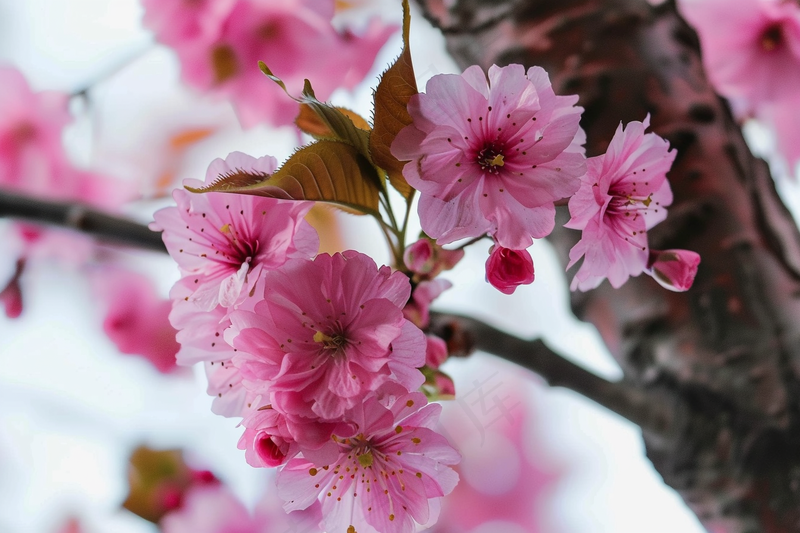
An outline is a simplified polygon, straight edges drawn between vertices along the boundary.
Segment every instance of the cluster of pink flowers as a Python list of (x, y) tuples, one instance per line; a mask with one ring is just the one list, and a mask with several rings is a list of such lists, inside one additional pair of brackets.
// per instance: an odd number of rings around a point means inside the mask
[(479, 66), (470, 67), (461, 75), (436, 75), (427, 83), (427, 92), (413, 96), (408, 107), (414, 123), (401, 131), (391, 147), (396, 158), (409, 161), (402, 172), (409, 183), (420, 192), (419, 210), (422, 229), (440, 244), (487, 235), (495, 241), (486, 264), (486, 280), (506, 295), (535, 280), (533, 262), (527, 249), (535, 239), (547, 236), (554, 228), (555, 204), (568, 198), (572, 218), (567, 227), (583, 230), (583, 237), (571, 252), (571, 266), (583, 256), (584, 260), (572, 284), (573, 290), (595, 288), (606, 276), (615, 288), (630, 277), (646, 271), (674, 290), (686, 290), (692, 283), (699, 259), (693, 252), (671, 251), (669, 268), (662, 267), (648, 252), (646, 230), (665, 218), (672, 196), (666, 176), (675, 154), (664, 140), (654, 134), (643, 134), (648, 123), (632, 122), (624, 132), (620, 127), (605, 155), (586, 160), (583, 148), (586, 136), (579, 125), (582, 108), (575, 106), (577, 96), (555, 96), (545, 70), (534, 66), (526, 72), (521, 65), (489, 68), (488, 81)]
[[(173, 193), (178, 206), (157, 211), (153, 228), (163, 230), (163, 239), (183, 274), (171, 293), (175, 305), (170, 317), (182, 346), (177, 358), (182, 365), (203, 361), (209, 373), (209, 392), (216, 395), (214, 411), (229, 416), (242, 416), (243, 434), (239, 444), (251, 466), (282, 467), (277, 480), (288, 510), (306, 509), (319, 500), (326, 530), (388, 531), (409, 532), (435, 518), (435, 500), (453, 489), (457, 477), (447, 465), (457, 462), (459, 456), (445, 440), (431, 429), (440, 409), (418, 391), (426, 379), (418, 369), (424, 366), (427, 343), (424, 333), (403, 315), (411, 296), (411, 284), (407, 275), (376, 264), (369, 256), (353, 251), (317, 255), (318, 237), (303, 218), (312, 204), (251, 196), (210, 193), (197, 195), (178, 189)], [(207, 182), (236, 168), (269, 175), (275, 168), (275, 160), (232, 153), (225, 161), (217, 160), (209, 168)]]
[(800, 160), (800, 94), (797, 89), (800, 84), (800, 5), (793, 0), (680, 0), (679, 5), (683, 13), (696, 29), (702, 44), (704, 65), (711, 81), (719, 92), (731, 100), (742, 117), (753, 115), (772, 124), (778, 135), (778, 148), (792, 166)]
[(249, 127), (261, 122), (277, 125), (290, 124), (297, 114), (297, 105), (283, 95), (280, 89), (262, 75), (258, 68), (258, 60), (263, 61), (283, 80), (292, 93), (299, 93), (303, 86), (303, 80), (314, 74), (316, 95), (322, 99), (328, 98), (334, 90), (340, 87), (351, 89), (362, 80), (371, 68), (377, 53), (395, 29), (374, 21), (358, 35), (350, 31), (339, 32), (331, 23), (336, 5), (335, 0), (194, 0), (143, 0), (145, 9), (144, 24), (154, 31), (158, 40), (176, 51), (181, 62), (183, 80), (195, 88), (229, 98), (234, 104), (242, 125)]
[[(698, 255), (685, 250), (649, 251), (646, 231), (665, 218), (672, 195), (666, 175), (676, 154), (664, 139), (646, 131), (650, 118), (618, 128), (606, 154), (586, 160), (577, 97), (555, 96), (545, 71), (514, 66), (490, 68), (488, 82), (479, 68), (471, 67), (462, 75), (435, 76), (428, 84), (428, 92), (411, 98), (409, 109), (414, 122), (399, 133), (391, 150), (408, 161), (403, 175), (420, 193), (420, 217), (425, 236), (405, 249), (401, 271), (379, 266), (368, 256), (352, 250), (334, 254), (318, 254), (319, 238), (304, 219), (312, 203), (245, 195), (174, 191), (177, 206), (157, 211), (153, 228), (163, 231), (163, 239), (183, 275), (171, 292), (174, 302), (170, 320), (178, 332), (180, 364), (205, 363), (216, 413), (241, 417), (244, 430), (238, 446), (253, 467), (280, 467), (277, 484), (286, 511), (321, 509), (320, 526), (329, 531), (366, 531), (407, 533), (435, 522), (439, 499), (454, 488), (458, 475), (449, 467), (459, 461), (458, 453), (434, 429), (440, 410), (421, 391), (438, 397), (455, 395), (452, 380), (439, 369), (449, 352), (443, 339), (422, 332), (429, 328), (431, 302), (451, 285), (436, 276), (457, 264), (465, 252), (441, 247), (460, 239), (490, 237), (494, 244), (486, 264), (487, 280), (505, 294), (534, 279), (533, 263), (527, 248), (554, 228), (556, 203), (568, 200), (572, 218), (566, 226), (584, 231), (570, 255), (571, 265), (583, 259), (571, 287), (588, 291), (607, 277), (614, 288), (644, 271), (672, 290), (688, 290), (698, 269)], [(277, 169), (274, 157), (256, 159), (238, 152), (210, 164), (205, 184), (238, 171), (268, 177)]]
[[(146, 357), (161, 373), (174, 370), (177, 345), (174, 339), (175, 332), (166, 321), (170, 302), (159, 297), (149, 280), (137, 273), (120, 266), (110, 266), (114, 254), (99, 248), (90, 238), (74, 233), (21, 222), (14, 224), (5, 243), (15, 246), (18, 257), (9, 252), (8, 257), (16, 262), (14, 273), (0, 292), (0, 300), (8, 317), (15, 318), (23, 313), (23, 277), (27, 266), (37, 261), (57, 261), (64, 265), (87, 269), (94, 286), (96, 295), (105, 309), (103, 329), (121, 352)], [(76, 166), (71, 162), (62, 142), (63, 129), (73, 120), (68, 110), (69, 94), (52, 91), (33, 92), (21, 72), (11, 67), (0, 67), (0, 188), (15, 193), (62, 201), (76, 202), (111, 211), (116, 210), (124, 202), (136, 197), (135, 184), (111, 178)]]

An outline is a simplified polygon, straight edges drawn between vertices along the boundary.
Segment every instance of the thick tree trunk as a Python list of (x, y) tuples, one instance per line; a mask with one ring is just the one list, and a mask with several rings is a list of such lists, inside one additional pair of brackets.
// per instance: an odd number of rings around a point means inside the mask
[[(653, 130), (669, 140), (679, 153), (669, 177), (676, 197), (668, 219), (649, 234), (652, 249), (684, 248), (700, 252), (702, 261), (694, 287), (686, 294), (667, 293), (646, 276), (633, 279), (618, 291), (605, 284), (593, 292), (572, 295), (576, 315), (595, 324), (631, 382), (675, 405), (674, 417), (663, 431), (644, 431), (648, 455), (666, 482), (677, 490), (710, 531), (783, 533), (800, 531), (800, 304), (800, 233), (775, 192), (766, 164), (751, 155), (725, 101), (716, 96), (703, 73), (696, 36), (677, 14), (672, 1), (654, 8), (643, 0), (430, 0), (422, 3), (427, 17), (444, 31), (450, 52), (462, 66), (518, 63), (543, 66), (550, 74), (558, 94), (579, 93), (590, 156), (603, 153), (620, 121), (641, 120), (650, 113)], [(579, 234), (562, 229), (552, 239), (564, 257)]]

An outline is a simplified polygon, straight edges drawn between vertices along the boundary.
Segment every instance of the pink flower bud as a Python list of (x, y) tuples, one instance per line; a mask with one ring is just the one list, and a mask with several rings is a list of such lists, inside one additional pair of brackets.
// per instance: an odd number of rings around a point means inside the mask
[(435, 384), (439, 395), (439, 399), (453, 399), (456, 395), (455, 385), (451, 377), (444, 373), (437, 371), (434, 377)]
[(428, 274), (433, 270), (435, 261), (433, 245), (431, 239), (422, 238), (411, 245), (406, 249), (403, 258), (406, 267), (413, 272), (419, 274)]
[(286, 452), (288, 445), (279, 446), (275, 441), (273, 436), (261, 430), (257, 435), (255, 441), (255, 450), (263, 465), (267, 467), (277, 467), (284, 463), (286, 459)]
[(411, 271), (419, 276), (423, 279), (432, 279), (438, 275), (442, 271), (452, 269), (464, 256), (464, 250), (447, 250), (443, 248), (430, 239), (426, 238), (422, 238), (411, 245), (406, 250), (403, 258), (406, 267)]
[(444, 340), (434, 335), (427, 335), (426, 338), (427, 343), (426, 348), (426, 366), (436, 369), (447, 360), (448, 355), (447, 346)]
[(512, 294), (519, 285), (532, 283), (534, 279), (534, 268), (532, 258), (526, 250), (515, 250), (496, 245), (492, 247), (490, 255), (486, 263), (486, 279), (493, 286), (505, 294)]
[(220, 483), (219, 479), (209, 470), (197, 470), (191, 469), (190, 474), (191, 479), (193, 484), (200, 485), (211, 485)]
[(662, 286), (672, 291), (681, 292), (688, 290), (691, 286), (697, 273), (700, 257), (697, 253), (686, 250), (673, 249), (664, 251), (650, 250), (647, 272)]
[(0, 302), (5, 308), (5, 313), (8, 318), (17, 318), (21, 315), (23, 308), (23, 300), (21, 288), (19, 281), (23, 271), (25, 263), (24, 258), (17, 261), (16, 271), (7, 285), (0, 293)]

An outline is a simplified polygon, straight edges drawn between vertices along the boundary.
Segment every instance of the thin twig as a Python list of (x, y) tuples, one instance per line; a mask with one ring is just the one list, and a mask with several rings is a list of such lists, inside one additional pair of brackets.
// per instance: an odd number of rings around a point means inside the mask
[[(448, 346), (454, 355), (465, 355), (475, 349), (496, 355), (539, 374), (552, 386), (566, 387), (590, 399), (649, 431), (662, 435), (674, 419), (669, 407), (655, 399), (650, 393), (625, 382), (611, 382), (588, 371), (554, 352), (540, 340), (525, 340), (506, 333), (474, 318), (459, 315), (431, 312), (431, 330), (448, 341)], [(117, 244), (122, 244), (162, 252), (166, 251), (160, 235), (142, 224), (97, 211), (79, 204), (54, 202), (0, 191), (0, 216), (65, 227)]]
[(525, 340), (502, 331), (474, 318), (455, 314), (431, 312), (431, 329), (448, 342), (448, 348), (462, 351), (462, 356), (475, 349), (498, 356), (536, 373), (546, 380), (549, 385), (567, 388), (578, 393), (640, 426), (643, 430), (662, 435), (672, 423), (674, 416), (671, 408), (646, 391), (624, 381), (612, 382), (594, 374), (553, 351), (540, 340)]
[(5, 217), (58, 226), (72, 229), (89, 234), (110, 243), (127, 245), (159, 252), (167, 252), (160, 234), (152, 231), (145, 225), (101, 212), (81, 204), (56, 202), (0, 191), (0, 218)]

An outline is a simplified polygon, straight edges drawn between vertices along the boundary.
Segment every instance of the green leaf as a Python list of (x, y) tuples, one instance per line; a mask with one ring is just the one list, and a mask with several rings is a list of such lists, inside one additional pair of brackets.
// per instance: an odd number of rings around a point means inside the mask
[(241, 169), (221, 176), (211, 184), (200, 188), (186, 187), (192, 192), (226, 192), (255, 195), (290, 200), (327, 202), (354, 214), (368, 214), (379, 218), (379, 178), (375, 169), (353, 146), (339, 141), (321, 140), (300, 149), (279, 169), (272, 176)]
[(414, 190), (406, 181), (402, 174), (402, 170), (405, 163), (400, 161), (391, 154), (390, 147), (400, 130), (412, 122), (407, 106), (411, 97), (418, 93), (409, 44), (410, 17), (408, 0), (403, 0), (404, 13), (403, 24), (403, 51), (395, 61), (383, 74), (374, 95), (374, 126), (368, 143), (374, 164), (386, 170), (391, 184), (408, 200)]

